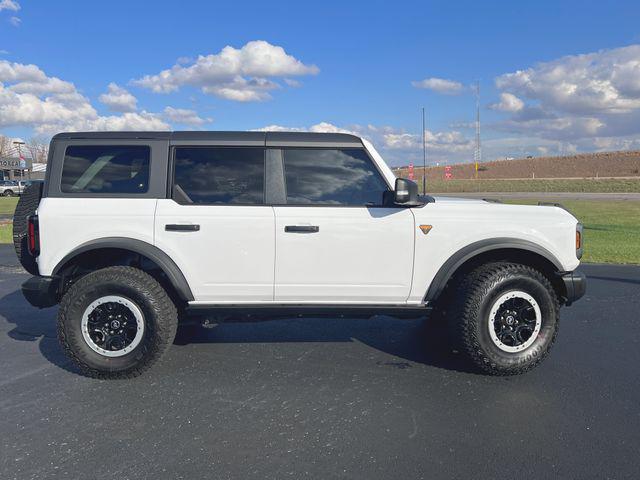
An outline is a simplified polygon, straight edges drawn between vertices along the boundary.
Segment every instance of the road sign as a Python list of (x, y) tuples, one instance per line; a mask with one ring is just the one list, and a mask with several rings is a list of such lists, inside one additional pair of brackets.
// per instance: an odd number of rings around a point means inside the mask
[(9, 157), (0, 157), (0, 170), (18, 170), (20, 169), (25, 170), (31, 168), (31, 158)]

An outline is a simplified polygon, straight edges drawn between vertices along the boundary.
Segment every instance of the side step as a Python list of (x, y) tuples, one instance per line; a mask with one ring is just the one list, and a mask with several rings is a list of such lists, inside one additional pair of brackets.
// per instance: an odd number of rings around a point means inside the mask
[(289, 318), (313, 318), (324, 317), (347, 318), (370, 318), (377, 315), (383, 315), (410, 319), (423, 317), (429, 314), (431, 307), (424, 305), (418, 306), (396, 305), (348, 305), (272, 304), (250, 305), (192, 304), (187, 307), (186, 313), (190, 316), (205, 317), (216, 322), (250, 322)]

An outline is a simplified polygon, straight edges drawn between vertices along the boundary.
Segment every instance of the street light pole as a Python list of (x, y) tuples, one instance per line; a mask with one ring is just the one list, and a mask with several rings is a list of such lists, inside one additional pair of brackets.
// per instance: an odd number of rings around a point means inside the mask
[[(13, 145), (17, 145), (20, 162), (22, 162), (23, 159), (21, 151), (21, 146), (26, 144), (25, 143), (24, 141), (13, 141)], [(23, 179), (23, 174), (24, 172), (22, 168), (22, 165), (20, 165), (20, 174), (21, 182)]]

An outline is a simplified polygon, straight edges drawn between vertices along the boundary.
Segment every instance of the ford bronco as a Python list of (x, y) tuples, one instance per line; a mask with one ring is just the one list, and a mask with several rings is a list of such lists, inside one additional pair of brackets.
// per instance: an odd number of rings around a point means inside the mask
[(20, 199), (14, 218), (14, 244), (23, 267), (33, 275), (21, 288), (28, 302), (41, 309), (59, 304), (57, 330), (61, 346), (84, 374), (101, 378), (131, 377), (141, 373), (159, 359), (173, 342), (180, 321), (194, 317), (222, 319), (309, 315), (436, 317), (447, 323), (456, 347), (479, 371), (496, 375), (520, 374), (540, 363), (553, 345), (558, 329), (560, 305), (569, 305), (585, 293), (585, 276), (577, 270), (583, 248), (581, 223), (560, 205), (526, 206), (483, 201), (419, 196), (416, 183), (395, 176), (368, 140), (353, 135), (279, 132), (106, 132), (58, 134), (52, 139), (45, 182), (29, 187)]

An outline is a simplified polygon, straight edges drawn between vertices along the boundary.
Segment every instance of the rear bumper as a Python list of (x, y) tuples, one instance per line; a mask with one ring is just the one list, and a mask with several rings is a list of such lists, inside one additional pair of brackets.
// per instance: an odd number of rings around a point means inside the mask
[(581, 298), (586, 293), (586, 275), (580, 271), (573, 271), (562, 275), (561, 277), (564, 283), (566, 292), (566, 305), (571, 305), (575, 301)]
[(53, 306), (58, 303), (58, 297), (59, 277), (51, 277), (35, 276), (32, 277), (22, 284), (22, 292), (24, 297), (32, 306), (40, 308), (45, 308)]

